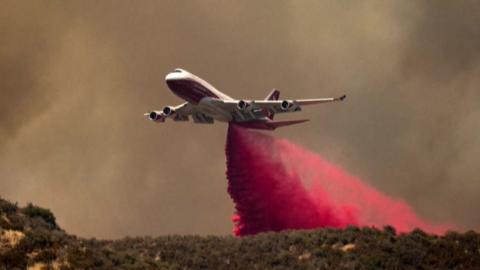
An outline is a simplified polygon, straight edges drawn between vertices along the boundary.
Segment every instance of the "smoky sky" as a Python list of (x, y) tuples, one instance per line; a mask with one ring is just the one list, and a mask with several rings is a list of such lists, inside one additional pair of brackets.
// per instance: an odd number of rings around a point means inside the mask
[(231, 96), (242, 98), (262, 98), (275, 86), (284, 98), (306, 98), (348, 94), (345, 103), (306, 108), (298, 114), (277, 117), (281, 119), (311, 118), (309, 123), (276, 131), (273, 135), (287, 138), (324, 156), (387, 194), (407, 201), (423, 217), (439, 223), (453, 223), (465, 229), (479, 229), (480, 181), (477, 172), (480, 159), (480, 27), (480, 4), (475, 1), (361, 1), (252, 1), (230, 2), (210, 1), (22, 1), (1, 1), (0, 15), (0, 196), (22, 203), (31, 202), (53, 209), (62, 228), (79, 235), (112, 238), (128, 235), (193, 234), (230, 234), (233, 205), (226, 191), (224, 144), (227, 126), (222, 123), (208, 126), (168, 122), (159, 126), (144, 119), (143, 112), (183, 102), (167, 89), (163, 77), (174, 68), (182, 67), (200, 76)]

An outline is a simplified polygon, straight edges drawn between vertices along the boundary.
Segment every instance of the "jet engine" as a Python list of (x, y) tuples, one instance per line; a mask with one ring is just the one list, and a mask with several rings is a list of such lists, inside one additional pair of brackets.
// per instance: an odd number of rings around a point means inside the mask
[(286, 100), (285, 100), (279, 105), (281, 105), (281, 109), (285, 111), (289, 109), (293, 106), (293, 103)]
[(175, 114), (175, 108), (170, 106), (165, 106), (167, 107), (164, 107), (162, 111), (165, 116), (169, 116), (173, 114), (174, 112)]
[(244, 110), (248, 109), (251, 105), (251, 103), (243, 100), (239, 100), (237, 105), (238, 109), (243, 110)]
[(152, 112), (148, 113), (148, 117), (150, 120), (155, 121), (159, 120), (162, 116), (163, 112), (155, 111), (150, 111)]

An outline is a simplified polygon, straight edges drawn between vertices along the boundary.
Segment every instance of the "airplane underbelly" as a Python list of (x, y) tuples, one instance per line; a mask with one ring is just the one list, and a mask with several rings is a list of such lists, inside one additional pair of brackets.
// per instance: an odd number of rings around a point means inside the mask
[(210, 98), (207, 97), (200, 100), (199, 105), (198, 103), (199, 108), (203, 113), (212, 117), (216, 120), (223, 122), (228, 122), (232, 120), (232, 115), (228, 112), (219, 107), (214, 105), (210, 102)]

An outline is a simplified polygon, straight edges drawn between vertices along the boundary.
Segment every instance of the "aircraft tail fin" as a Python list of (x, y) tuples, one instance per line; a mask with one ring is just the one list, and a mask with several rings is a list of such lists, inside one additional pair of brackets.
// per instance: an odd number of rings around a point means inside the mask
[[(266, 96), (265, 100), (278, 100), (280, 95), (280, 91), (276, 89), (274, 89)], [(267, 117), (271, 120), (273, 120), (274, 116), (274, 113), (269, 111)]]
[(274, 89), (266, 96), (265, 100), (278, 100), (280, 95), (280, 91), (276, 89)]
[(246, 128), (253, 129), (274, 130), (277, 128), (296, 124), (303, 123), (309, 121), (308, 119), (303, 119), (299, 120), (281, 121), (273, 122), (275, 121), (261, 122), (254, 121), (250, 122), (239, 122), (233, 123), (233, 124)]

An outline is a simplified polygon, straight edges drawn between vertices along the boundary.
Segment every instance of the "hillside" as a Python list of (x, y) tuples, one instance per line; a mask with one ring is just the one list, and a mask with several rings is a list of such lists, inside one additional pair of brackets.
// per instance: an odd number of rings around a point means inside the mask
[(349, 227), (345, 229), (321, 229), (310, 231), (288, 231), (277, 233), (264, 233), (253, 236), (238, 238), (231, 236), (172, 236), (128, 238), (112, 241), (79, 238), (65, 232), (56, 224), (54, 215), (48, 210), (30, 204), (24, 207), (20, 207), (0, 198), (0, 269), (152, 269), (447, 269), (480, 269), (480, 234), (471, 231), (464, 233), (450, 232), (441, 237), (427, 234), (418, 229), (408, 234), (397, 234), (391, 226), (382, 229)]

